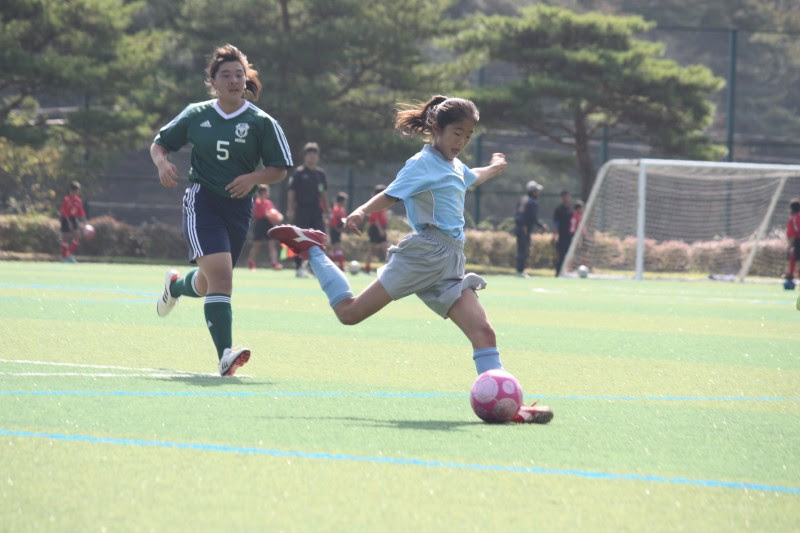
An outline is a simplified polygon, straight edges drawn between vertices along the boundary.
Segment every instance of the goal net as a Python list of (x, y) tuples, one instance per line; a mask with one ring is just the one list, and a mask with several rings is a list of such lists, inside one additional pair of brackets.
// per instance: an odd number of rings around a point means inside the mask
[(600, 170), (562, 268), (562, 275), (568, 275), (584, 264), (591, 272), (634, 277), (640, 279), (658, 273), (696, 273), (718, 279), (741, 280), (748, 276), (781, 277), (787, 269), (787, 244), (785, 232), (791, 198), (800, 196), (800, 165), (777, 165), (648, 159), (618, 160), (608, 161)]

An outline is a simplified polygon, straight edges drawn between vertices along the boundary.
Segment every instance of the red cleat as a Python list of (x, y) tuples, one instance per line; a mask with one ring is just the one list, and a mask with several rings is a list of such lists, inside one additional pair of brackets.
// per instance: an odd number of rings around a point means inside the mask
[(268, 232), (268, 236), (284, 244), (295, 253), (300, 255), (304, 260), (308, 255), (308, 250), (313, 247), (317, 246), (324, 250), (327, 243), (327, 237), (325, 233), (314, 229), (302, 229), (292, 225), (281, 225), (271, 228)]
[(529, 406), (522, 405), (519, 410), (512, 420), (512, 422), (519, 423), (525, 423), (546, 424), (550, 422), (554, 415), (553, 411), (547, 406), (537, 406), (535, 402)]

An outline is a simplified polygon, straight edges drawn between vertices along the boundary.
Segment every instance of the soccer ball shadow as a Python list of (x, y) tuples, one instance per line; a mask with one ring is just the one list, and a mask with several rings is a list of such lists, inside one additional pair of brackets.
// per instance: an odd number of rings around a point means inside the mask
[[(472, 420), (468, 421), (460, 420), (394, 420), (376, 419), (353, 417), (341, 417), (325, 416), (326, 420), (336, 420), (347, 422), (359, 423), (361, 425), (369, 424), (371, 426), (384, 428), (435, 431), (457, 431), (464, 427), (481, 426), (486, 424), (479, 420)], [(310, 420), (319, 420), (319, 417), (268, 417), (271, 418), (282, 418), (296, 420), (304, 418)]]

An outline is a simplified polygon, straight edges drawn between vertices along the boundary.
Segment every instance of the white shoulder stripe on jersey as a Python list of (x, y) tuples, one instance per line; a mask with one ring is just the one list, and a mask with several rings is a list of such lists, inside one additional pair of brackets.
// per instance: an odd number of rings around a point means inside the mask
[(288, 166), (293, 166), (291, 151), (288, 145), (288, 142), (283, 131), (278, 122), (273, 119), (272, 121), (273, 127), (279, 140), (279, 143), (286, 162)]
[(273, 128), (287, 166), (293, 166), (293, 163), (288, 142), (282, 129), (277, 121), (267, 113), (259, 108), (253, 102), (248, 102), (251, 107), (265, 114), (272, 124)]

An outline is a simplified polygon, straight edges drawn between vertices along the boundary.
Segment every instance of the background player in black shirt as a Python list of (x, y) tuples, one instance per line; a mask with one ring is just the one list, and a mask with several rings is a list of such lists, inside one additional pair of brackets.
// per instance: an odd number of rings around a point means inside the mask
[[(318, 144), (314, 142), (308, 142), (303, 149), (304, 163), (295, 169), (289, 181), (287, 215), (289, 222), (299, 227), (306, 228), (312, 228), (327, 233), (325, 221), (328, 216), (327, 179), (324, 170), (318, 166), (320, 150)], [(295, 261), (298, 278), (307, 276), (307, 262), (302, 261), (300, 257), (296, 256)]]

